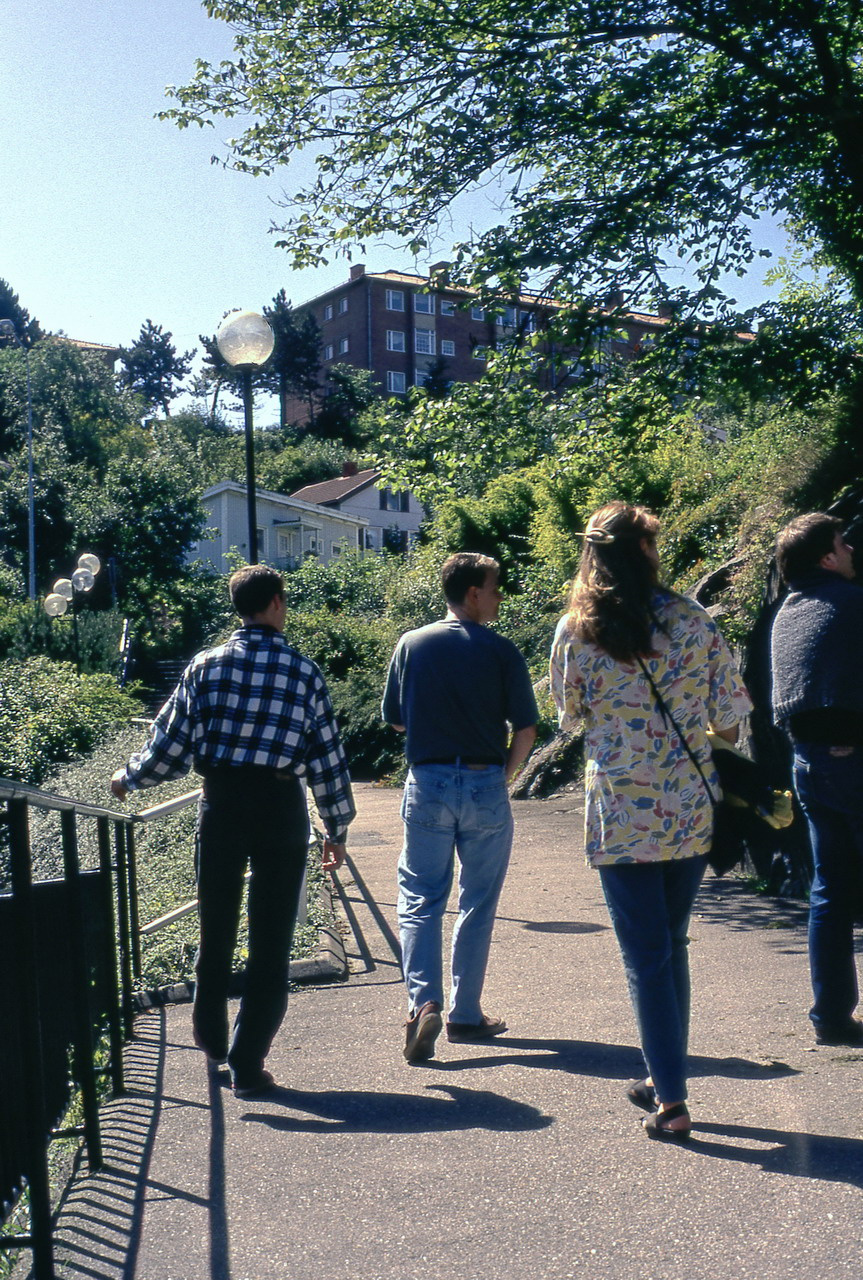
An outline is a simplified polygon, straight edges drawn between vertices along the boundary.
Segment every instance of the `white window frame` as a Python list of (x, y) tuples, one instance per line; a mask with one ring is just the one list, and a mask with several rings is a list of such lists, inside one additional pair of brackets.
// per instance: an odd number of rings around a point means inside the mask
[(338, 312), (340, 315), (348, 313), (349, 308), (349, 300), (347, 296), (340, 298), (338, 305)]
[(334, 312), (332, 304), (326, 304), (324, 310), (324, 322), (332, 321)]
[(334, 349), (333, 344), (325, 344), (323, 351), (324, 360), (332, 360), (334, 357)]
[(455, 316), (456, 305), (454, 301), (446, 299), (440, 299), (440, 312), (441, 316)]
[(385, 304), (387, 310), (405, 312), (404, 297), (404, 290), (399, 290), (387, 289), (385, 296)]
[(425, 292), (416, 292), (413, 297), (414, 312), (417, 314), (422, 314), (435, 315), (435, 295)]
[(456, 353), (455, 342), (450, 339), (442, 339), (440, 345), (440, 352), (442, 356), (449, 357), (454, 357)]
[(387, 391), (393, 394), (405, 394), (406, 390), (406, 377), (404, 371), (387, 370), (386, 378), (387, 380)]
[(435, 355), (436, 349), (436, 335), (434, 329), (418, 328), (415, 331), (415, 351), (418, 354), (429, 355)]
[(486, 317), (484, 308), (474, 305), (471, 308), (471, 319), (479, 321), (485, 321)]
[(341, 337), (339, 341), (339, 354), (342, 355), (347, 354), (349, 350), (349, 337)]
[(405, 332), (401, 330), (386, 330), (386, 346), (388, 351), (402, 352), (406, 352), (406, 339)]

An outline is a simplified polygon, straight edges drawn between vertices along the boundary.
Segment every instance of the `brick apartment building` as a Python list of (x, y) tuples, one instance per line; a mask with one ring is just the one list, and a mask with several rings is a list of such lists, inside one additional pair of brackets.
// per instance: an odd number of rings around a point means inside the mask
[[(515, 333), (543, 329), (556, 306), (529, 292), (495, 315), (475, 303), (467, 290), (430, 288), (429, 278), (397, 271), (367, 272), (363, 264), (352, 265), (348, 281), (293, 309), (298, 319), (311, 312), (321, 329), (323, 372), (335, 364), (348, 364), (371, 371), (383, 395), (404, 395), (411, 386), (421, 386), (438, 360), (443, 362), (442, 374), (448, 381), (473, 381), (484, 372), (487, 352)], [(643, 342), (668, 324), (669, 314), (654, 316), (633, 312), (615, 320), (613, 333), (599, 343), (605, 342), (609, 353), (632, 358)], [(553, 353), (549, 375), (553, 385), (564, 385), (569, 375), (581, 372), (571, 356)], [(299, 402), (291, 406), (297, 417), (304, 416), (305, 407)]]

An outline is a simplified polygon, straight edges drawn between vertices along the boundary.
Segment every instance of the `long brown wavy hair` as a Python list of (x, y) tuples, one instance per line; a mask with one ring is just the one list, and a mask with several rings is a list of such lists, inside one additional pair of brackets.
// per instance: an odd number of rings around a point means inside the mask
[(617, 661), (634, 662), (637, 655), (647, 655), (652, 649), (652, 633), (657, 624), (651, 606), (652, 596), (658, 584), (657, 571), (642, 546), (642, 539), (654, 543), (660, 527), (660, 521), (645, 508), (614, 500), (600, 508), (591, 516), (584, 534), (584, 548), (577, 576), (572, 587), (570, 603), (570, 628), (579, 639), (596, 644)]

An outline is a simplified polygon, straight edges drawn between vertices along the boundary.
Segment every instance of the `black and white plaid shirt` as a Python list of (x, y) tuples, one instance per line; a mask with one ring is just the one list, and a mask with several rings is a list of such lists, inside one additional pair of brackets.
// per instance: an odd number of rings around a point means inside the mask
[(293, 649), (279, 632), (268, 626), (252, 624), (236, 630), (225, 644), (197, 655), (188, 666), (176, 688), (155, 719), (146, 746), (128, 761), (124, 783), (129, 790), (148, 787), (185, 774), (193, 767), (200, 773), (219, 766), (256, 766), (289, 771), (309, 781), (320, 816), (333, 840), (342, 841), (355, 812), (347, 766), (325, 681), (316, 665)]

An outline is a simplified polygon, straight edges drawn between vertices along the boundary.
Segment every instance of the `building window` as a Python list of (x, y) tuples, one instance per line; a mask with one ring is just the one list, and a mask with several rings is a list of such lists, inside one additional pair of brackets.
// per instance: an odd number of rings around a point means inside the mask
[(392, 290), (388, 289), (386, 292), (386, 309), (401, 312), (405, 311), (404, 300), (404, 292), (400, 290)]
[(406, 491), (394, 492), (390, 487), (379, 491), (380, 497), (379, 507), (381, 511), (400, 512), (405, 513), (409, 511), (409, 493)]
[(326, 322), (332, 320), (333, 316), (333, 304), (327, 304), (324, 309), (324, 321)]
[(416, 353), (421, 354), (433, 355), (435, 352), (435, 331), (427, 329), (417, 329), (415, 332), (415, 349)]
[(471, 306), (471, 318), (480, 321), (485, 321), (485, 312), (483, 308), (478, 306)]
[(488, 350), (486, 346), (482, 345), (477, 345), (473, 348), (472, 355), (474, 359), (487, 360), (488, 354)]
[(339, 300), (338, 307), (338, 313), (342, 315), (347, 313), (349, 308), (349, 301), (346, 295)]
[(326, 344), (323, 349), (324, 360), (332, 360), (334, 356), (334, 348), (332, 344)]
[(405, 334), (403, 331), (391, 330), (387, 330), (386, 335), (386, 342), (387, 350), (401, 352), (406, 351)]
[(536, 331), (536, 312), (520, 311), (520, 324), (524, 332), (533, 333)]
[(434, 295), (426, 293), (416, 293), (414, 296), (414, 309), (415, 313), (430, 314), (434, 314), (435, 310), (435, 300)]
[(440, 314), (443, 316), (453, 316), (455, 313), (455, 305), (454, 301), (450, 300), (441, 299), (440, 304)]
[(331, 545), (331, 557), (335, 558), (341, 555), (343, 547), (343, 545), (341, 542), (337, 543), (333, 542)]
[(513, 327), (517, 322), (517, 308), (511, 305), (507, 305), (504, 309), (503, 313), (497, 317), (496, 322), (499, 326), (506, 327)]
[(387, 373), (387, 390), (392, 393), (400, 394), (404, 394), (406, 387), (406, 382), (405, 373), (403, 372), (389, 370)]
[(341, 356), (347, 353), (349, 349), (349, 337), (342, 337), (339, 342), (339, 352)]
[(451, 357), (455, 356), (455, 343), (453, 340), (443, 339), (440, 344), (441, 355)]
[(425, 386), (429, 371), (426, 369), (417, 369), (415, 372), (415, 386), (419, 388), (424, 388)]

